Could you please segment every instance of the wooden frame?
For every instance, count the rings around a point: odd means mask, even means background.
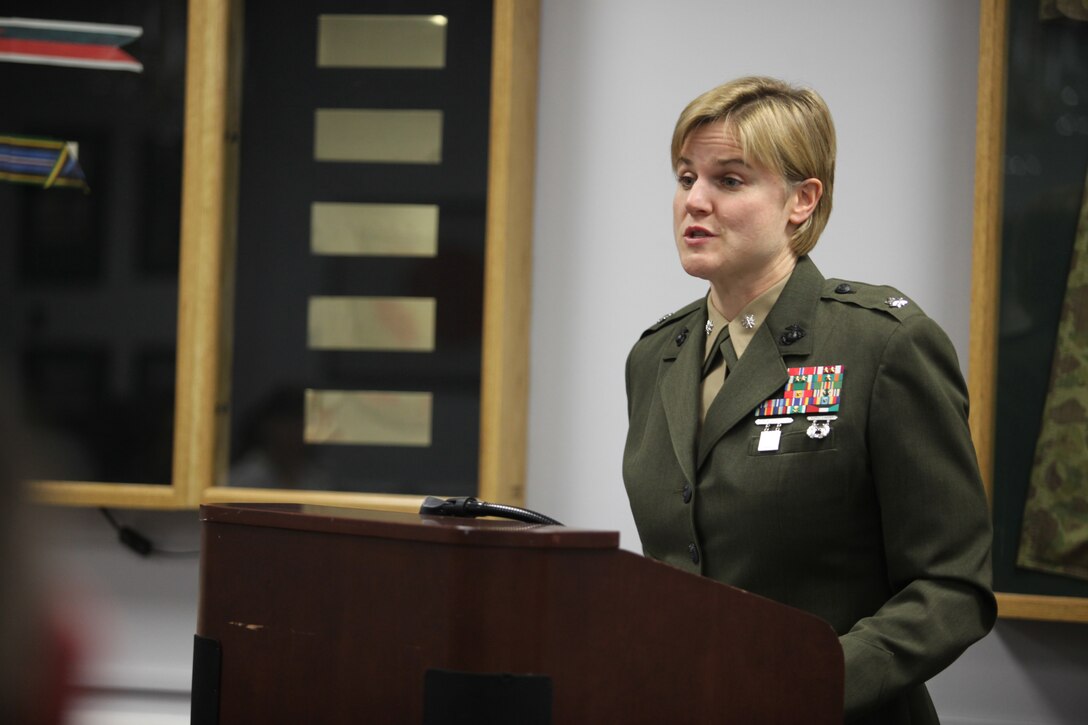
[[[218,487],[226,468],[230,394],[229,385],[233,264],[237,184],[238,103],[241,95],[241,0],[190,0],[182,215],[174,458],[172,485],[71,482],[37,482],[34,487],[37,500],[55,504],[149,508],[194,508],[202,502],[265,501],[331,504],[411,511],[419,510],[420,496]],[[533,178],[534,167],[539,0],[494,0],[483,346],[478,497],[520,505],[524,498]]]
[[[983,479],[992,502],[993,497],[997,361],[997,310],[1000,297],[1000,262],[1003,207],[1003,188],[1007,70],[1008,0],[980,0],[980,48],[976,146],[971,317],[968,385],[972,403],[970,421]],[[1077,597],[998,593],[999,617],[1062,621],[1088,622],[1088,599]]]
[[[222,286],[219,282],[228,202],[224,195],[226,187],[226,100],[228,5],[220,0],[190,0],[189,7],[181,224],[180,235],[179,294],[177,338],[177,370],[172,481],[170,485],[58,481],[34,483],[35,498],[43,503],[142,508],[193,508],[199,504],[202,487],[212,480],[213,421],[217,380],[214,371],[220,352],[219,326]]]

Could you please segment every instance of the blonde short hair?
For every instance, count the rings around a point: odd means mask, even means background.
[[[813,213],[792,233],[791,248],[799,258],[811,251],[827,223],[831,211],[836,150],[834,125],[827,104],[814,90],[794,87],[780,80],[764,77],[745,77],[728,82],[700,95],[685,108],[678,119],[672,138],[672,164],[676,169],[684,142],[696,129],[708,123],[723,121],[744,153],[746,161],[758,163],[781,175],[788,184],[798,184],[810,178],[818,179],[823,184],[823,193]]]

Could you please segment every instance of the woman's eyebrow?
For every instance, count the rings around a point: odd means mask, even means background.
[[[716,166],[727,166],[733,164],[742,165],[740,166],[748,167],[748,165],[742,157],[731,157],[729,158],[715,159],[713,163]],[[691,160],[685,157],[679,157],[677,161],[677,166],[687,165],[688,166],[693,166],[694,164]]]

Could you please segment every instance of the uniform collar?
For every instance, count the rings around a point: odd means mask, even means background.
[[[708,358],[714,344],[727,326],[736,357],[740,358],[776,303],[792,275],[792,271],[747,304],[732,321],[727,320],[713,304],[711,293],[707,295],[707,312],[709,320],[713,323],[713,329],[708,337],[705,354]],[[746,319],[751,321],[751,327],[746,325]]]
[[[707,304],[704,298],[678,311],[664,347],[658,385],[674,450],[686,479],[694,485],[698,467],[703,464],[718,439],[741,421],[754,418],[754,410],[764,400],[778,393],[784,386],[788,378],[784,356],[809,355],[813,348],[812,324],[825,280],[809,257],[801,257],[767,316],[765,323],[756,327],[743,359],[726,377],[722,393],[708,411],[701,431],[698,425],[698,400],[702,363],[704,328],[707,319]]]
[[[809,257],[803,256],[798,261],[779,297],[767,316],[766,324],[781,356],[806,355],[812,353],[813,341],[812,329],[817,307],[826,280]]]
[[[807,257],[801,257],[774,306],[768,314],[766,323],[757,328],[744,357],[726,377],[721,393],[709,409],[698,437],[695,470],[704,463],[717,440],[740,422],[754,418],[754,412],[761,402],[779,393],[788,379],[785,357],[811,354],[813,347],[813,323],[824,282],[819,270]]]

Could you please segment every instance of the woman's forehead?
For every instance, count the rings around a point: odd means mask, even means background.
[[[681,153],[698,145],[710,147],[716,149],[727,149],[737,152],[742,150],[739,139],[732,126],[720,119],[697,125],[685,137],[681,145]]]
[[[749,167],[766,166],[755,158],[745,146],[742,138],[733,124],[720,118],[694,127],[683,141],[677,163],[691,162],[697,153],[702,157],[709,156],[713,162],[721,164],[732,163],[739,163]]]

